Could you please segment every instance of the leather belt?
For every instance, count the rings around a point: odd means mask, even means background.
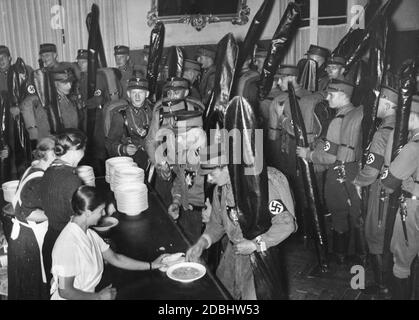
[[[404,198],[414,200],[419,201],[419,196],[416,196],[412,194],[411,193],[406,191],[402,191],[402,194]]]

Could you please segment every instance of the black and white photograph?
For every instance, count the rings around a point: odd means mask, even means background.
[[[151,319],[177,317],[189,318],[215,315],[267,317],[267,300],[419,300],[419,0],[0,0],[0,305],[23,300],[117,300],[154,301],[140,305]]]

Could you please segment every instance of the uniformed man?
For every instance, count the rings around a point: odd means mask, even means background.
[[[123,98],[127,98],[127,93],[128,81],[133,77],[134,67],[130,60],[130,48],[126,46],[120,45],[116,45],[114,49],[115,62],[117,67],[121,73],[121,81],[123,96]]]
[[[323,75],[319,79],[319,90],[324,90],[328,85],[331,79],[335,79],[344,80],[344,74],[345,70],[346,60],[344,57],[336,55],[335,55],[333,56],[332,56],[327,60],[325,70],[326,70],[327,76]]]
[[[58,59],[57,48],[55,44],[49,43],[45,43],[40,45],[40,49],[39,54],[41,60],[44,68],[49,71],[69,69],[72,68],[74,74],[74,66],[72,63],[68,62],[59,62]]]
[[[72,69],[66,69],[62,70],[56,69],[55,71],[51,71],[51,77],[53,78],[57,92],[57,112],[52,112],[50,107],[46,108],[43,107],[38,97],[35,93],[27,96],[19,107],[24,120],[25,126],[29,134],[30,139],[34,144],[41,139],[52,134],[51,130],[55,127],[59,131],[69,128],[78,128],[78,111],[77,107],[68,97],[71,91],[73,83],[75,79]]]
[[[167,199],[170,195],[171,186],[170,183],[162,183],[165,181],[170,181],[172,176],[170,165],[167,161],[167,157],[165,157],[164,152],[160,147],[166,138],[162,133],[166,130],[175,131],[179,128],[189,128],[197,126],[202,126],[202,120],[198,116],[203,114],[205,108],[201,102],[189,96],[189,81],[183,78],[174,77],[168,80],[164,88],[167,96],[157,102],[153,111],[153,115],[150,127],[150,131],[146,141],[146,149],[149,157],[156,169],[158,173],[155,186],[161,188],[160,193],[166,195],[162,198]]]
[[[127,101],[122,99],[121,74],[117,68],[102,68],[97,70],[96,79],[96,86],[94,96],[86,101],[87,121],[86,131],[88,138],[88,142],[85,159],[88,165],[93,166],[96,175],[100,176],[104,174],[105,165],[105,161],[108,156],[105,144],[105,137],[109,132],[111,120],[110,112],[113,108],[127,105]]]
[[[105,144],[109,155],[113,157],[116,156],[128,156],[133,157],[135,161],[142,169],[146,170],[148,165],[148,157],[145,148],[145,140],[149,131],[151,120],[153,107],[150,101],[147,99],[149,95],[148,82],[146,79],[136,78],[129,79],[127,95],[129,100],[128,104],[113,111],[110,129],[108,135],[105,139]]]
[[[297,147],[297,156],[309,160],[314,164],[327,165],[329,169],[327,170],[325,186],[325,196],[327,206],[332,215],[332,220],[334,232],[334,250],[339,264],[344,263],[348,247],[349,218],[352,224],[357,224],[360,212],[360,200],[357,195],[354,185],[345,180],[344,172],[347,168],[345,162],[354,162],[354,160],[348,161],[345,157],[355,157],[354,152],[348,152],[359,149],[359,141],[355,141],[350,137],[345,138],[355,145],[345,145],[342,143],[343,137],[346,133],[342,131],[344,119],[350,112],[356,110],[350,101],[354,88],[352,84],[338,80],[332,80],[327,89],[327,100],[331,108],[336,109],[336,115],[329,125],[325,139],[317,143],[314,150],[307,148]],[[353,133],[351,126],[349,132]],[[338,164],[338,156],[341,154]],[[358,121],[359,117],[354,117]],[[358,116],[358,112],[354,115]]]
[[[0,92],[7,91],[8,91],[8,86],[7,82],[8,76],[8,72],[11,65],[12,59],[10,53],[9,48],[1,44],[0,49]]]
[[[200,48],[197,53],[197,60],[201,65],[202,69],[202,73],[200,85],[199,89],[202,100],[202,103],[206,106],[208,106],[214,86],[216,68],[215,63],[215,58],[216,52],[208,48]]]
[[[79,102],[81,108],[79,116],[80,116],[80,128],[84,132],[86,132],[87,120],[86,107],[88,96],[87,98],[88,82],[88,50],[83,49],[79,49],[77,55],[76,60],[78,72],[77,83],[75,86],[75,94],[77,98],[78,104]]]
[[[293,130],[291,112],[288,95],[288,84],[291,83],[294,87],[297,98],[302,98],[311,94],[307,90],[303,89],[297,81],[298,75],[298,70],[297,66],[289,65],[281,65],[278,70],[279,78],[277,83],[282,93],[274,99],[270,105],[269,110],[269,137],[270,145],[269,152],[271,161],[269,161],[270,165],[278,168],[287,175],[295,176],[292,172],[296,170],[294,128]],[[311,123],[307,122],[307,132],[312,132],[311,127]],[[314,139],[314,136],[311,136],[311,143]],[[302,110],[305,106],[300,106]]]
[[[383,265],[382,260],[384,237],[385,225],[388,202],[384,196],[380,181],[380,177],[390,164],[391,156],[391,150],[393,138],[392,137],[396,119],[396,110],[398,102],[398,93],[395,89],[388,87],[383,87],[381,90],[378,108],[377,115],[382,121],[372,139],[367,160],[365,165],[352,182],[356,187],[358,191],[359,197],[361,197],[361,187],[371,186],[369,190],[368,205],[367,215],[365,221],[365,233],[373,269],[374,275],[375,285],[368,288],[367,294],[377,294],[384,297],[388,292],[384,282]]]
[[[208,181],[216,185],[213,196],[212,205],[208,204],[207,210],[210,211],[210,219],[203,234],[198,240],[186,253],[186,260],[191,261],[198,261],[204,250],[209,248],[220,240],[226,234],[228,238],[228,243],[216,272],[217,276],[235,300],[256,300],[258,296],[256,288],[263,286],[254,275],[263,270],[254,270],[251,260],[255,259],[254,252],[264,252],[268,250],[275,250],[276,246],[290,236],[297,228],[293,207],[293,202],[287,180],[277,169],[268,168],[269,203],[274,203],[280,209],[271,214],[272,226],[264,233],[254,239],[244,239],[239,223],[227,163],[225,155],[217,153],[211,155],[209,161],[201,165],[201,174],[208,175]],[[286,293],[277,287],[277,297],[285,298]]]
[[[172,166],[173,172],[175,176],[172,189],[172,203],[168,209],[169,215],[176,220],[186,236],[192,243],[196,242],[202,233],[203,225],[203,221],[202,212],[205,206],[204,181],[204,177],[199,174],[200,164],[199,158],[200,150],[206,146],[206,133],[202,129],[203,124],[202,119],[202,112],[193,111],[188,112],[184,112],[178,117],[178,121],[186,121],[184,129],[180,127],[173,131],[173,136],[176,143],[177,152],[174,150],[168,150],[169,153],[173,151],[177,158]]]
[[[184,61],[183,72],[183,78],[187,79],[188,80],[190,85],[189,88],[190,93],[188,94],[192,97],[198,100],[201,100],[201,95],[198,88],[197,87],[201,73],[201,67],[199,63],[197,61],[189,59],[185,59]]]
[[[314,104],[321,99],[305,99],[310,96],[310,92],[306,90],[297,82],[298,74],[298,70],[297,66],[291,65],[281,65],[278,71],[280,75],[278,81],[278,85],[282,93],[275,98],[270,106],[269,133],[267,150],[269,150],[266,156],[269,165],[277,168],[287,176],[292,188],[295,192],[296,202],[296,209],[297,221],[301,227],[300,231],[306,233],[307,222],[304,224],[304,213],[306,206],[303,181],[302,182],[301,175],[297,174],[297,159],[295,154],[296,146],[296,142],[294,136],[294,129],[292,123],[291,109],[288,94],[288,84],[291,83],[294,87],[296,95],[299,100],[300,107],[308,135],[309,142],[312,144],[317,137],[320,136],[320,125],[314,111]]]
[[[419,213],[419,142],[419,96],[415,95],[412,99],[411,110],[408,127],[410,133],[410,137],[408,142],[401,150],[399,154],[391,163],[388,171],[383,176],[381,181],[387,192],[391,193],[401,185],[402,191],[402,195],[400,199],[400,207],[397,213],[391,243],[391,251],[393,255],[394,264],[393,269],[393,278],[392,299],[401,300],[406,300],[410,299],[410,280],[411,266],[413,261],[419,252],[419,233],[418,229]],[[405,221],[405,225],[407,233],[407,242],[403,229],[403,218]]]

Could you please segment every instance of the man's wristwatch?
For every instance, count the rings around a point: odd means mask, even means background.
[[[265,241],[263,240],[261,236],[257,236],[255,240],[256,242],[257,248],[258,246],[258,251],[263,252],[265,252],[267,249]]]

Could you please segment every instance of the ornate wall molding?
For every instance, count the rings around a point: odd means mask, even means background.
[[[250,9],[247,5],[247,0],[240,0],[238,10],[236,14],[204,15],[199,14],[195,15],[159,16],[158,9],[158,0],[151,0],[151,9],[147,15],[147,23],[149,27],[153,27],[158,21],[165,23],[176,23],[189,24],[193,27],[198,31],[200,31],[208,24],[229,21],[233,24],[238,25],[244,25],[249,21]]]

